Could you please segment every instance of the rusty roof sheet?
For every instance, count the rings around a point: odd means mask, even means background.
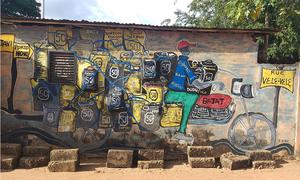
[[[224,28],[203,28],[192,26],[164,26],[152,25],[142,24],[128,23],[106,22],[101,22],[81,20],[81,21],[77,20],[73,20],[59,19],[60,20],[52,19],[31,18],[13,17],[1,17],[1,23],[6,24],[23,24],[46,25],[59,25],[82,26],[97,27],[112,28],[116,28],[139,29],[147,30],[166,31],[172,31],[191,32],[195,32],[218,33],[241,33],[260,34],[262,35],[275,33],[280,31],[279,30],[273,29],[246,29]]]

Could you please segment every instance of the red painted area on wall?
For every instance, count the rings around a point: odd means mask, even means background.
[[[196,104],[202,107],[209,108],[222,109],[227,108],[230,104],[232,100],[232,99],[229,95],[219,94],[213,94],[209,95],[204,95],[199,97],[196,103]]]

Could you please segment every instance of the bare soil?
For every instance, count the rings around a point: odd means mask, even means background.
[[[148,170],[135,168],[121,169],[114,169],[106,168],[104,163],[82,163],[78,171],[79,172],[67,172],[57,173],[49,172],[46,167],[31,169],[16,169],[12,171],[1,172],[1,180],[45,180],[49,179],[53,180],[57,179],[62,180],[75,180],[79,179],[98,180],[119,180],[126,179],[133,180],[151,180],[155,179],[162,180],[212,180],[260,180],[258,179],[267,180],[297,180],[300,176],[300,161],[292,160],[294,161],[289,161],[281,162],[278,168],[274,169],[268,169],[256,170],[252,169],[236,170],[232,171],[218,168],[200,169],[193,169],[184,163],[179,164],[167,162],[165,169],[156,169]]]

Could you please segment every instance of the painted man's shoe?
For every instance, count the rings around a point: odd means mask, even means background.
[[[179,141],[180,144],[193,144],[194,140],[194,137],[191,135],[187,135],[183,133],[177,132],[174,136],[173,138]]]

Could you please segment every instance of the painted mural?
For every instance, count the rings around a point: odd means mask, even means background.
[[[247,73],[243,71],[248,65],[239,67],[239,61],[230,66],[231,60],[227,59],[228,64],[220,63],[218,55],[210,55],[213,47],[199,53],[202,43],[188,36],[182,35],[164,45],[152,48],[153,33],[137,29],[133,30],[123,29],[93,29],[49,26],[40,30],[34,38],[25,37],[21,29],[13,31],[3,29],[7,34],[1,34],[1,64],[2,68],[1,81],[2,95],[1,106],[3,135],[1,139],[10,140],[25,134],[33,134],[51,144],[70,147],[80,147],[83,152],[97,152],[111,146],[120,146],[136,148],[171,146],[175,144],[201,144],[202,140],[217,147],[225,145],[237,153],[243,154],[246,150],[265,149],[276,151],[284,149],[293,154],[293,134],[284,139],[284,133],[278,132],[278,128],[284,129],[286,120],[294,128],[296,112],[292,112],[287,119],[282,119],[282,111],[289,102],[282,102],[293,99],[297,81],[295,75],[297,70],[292,66],[280,66],[251,64]],[[266,109],[256,109],[258,103],[265,103]],[[251,73],[257,73],[257,79],[251,79]],[[28,29],[24,29],[24,33],[32,30]],[[285,100],[279,100],[283,95]],[[158,39],[159,43],[165,43]]]

